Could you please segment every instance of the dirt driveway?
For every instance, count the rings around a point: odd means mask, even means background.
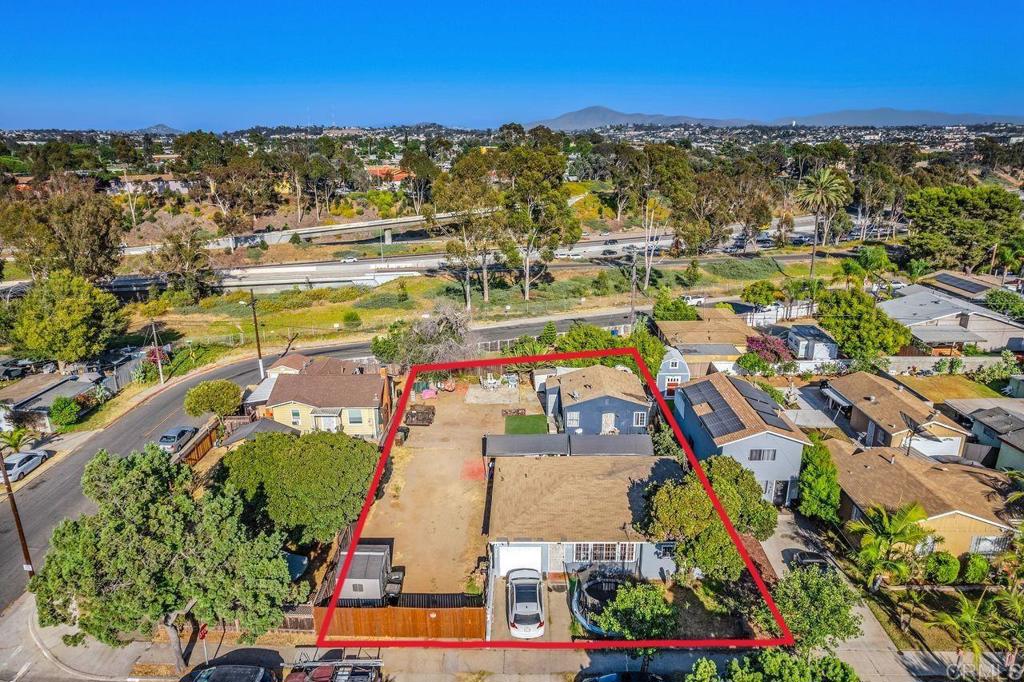
[[[404,591],[408,593],[463,593],[479,557],[486,555],[486,537],[482,534],[486,493],[486,478],[481,439],[486,434],[504,434],[504,419],[501,415],[502,405],[465,404],[467,385],[461,382],[454,393],[442,393],[428,403],[437,407],[435,422],[429,427],[411,427],[411,434],[405,445],[393,448],[394,471],[385,496],[372,507],[361,537],[393,540],[393,564],[406,568]],[[532,405],[526,403],[521,406],[541,411],[534,397]]]

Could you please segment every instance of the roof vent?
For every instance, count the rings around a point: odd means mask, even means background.
[[[896,459],[895,453],[890,456],[889,462],[890,464],[894,464]]]
[[[570,397],[574,400],[579,400],[580,396],[579,392],[578,392],[574,390],[569,392]]]
[[[876,401],[876,397],[873,395],[869,395],[865,397],[868,403],[869,402],[873,403]]]

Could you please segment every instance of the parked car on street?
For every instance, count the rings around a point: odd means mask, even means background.
[[[25,368],[17,365],[4,365],[0,367],[0,380],[11,380],[21,378],[25,372]]]
[[[273,682],[274,676],[270,670],[259,666],[237,665],[219,665],[202,670],[193,678],[195,682]]]
[[[195,427],[187,427],[179,426],[164,433],[159,439],[158,444],[161,450],[173,454],[181,450],[184,445],[196,434],[197,430]]]
[[[532,569],[514,569],[507,574],[507,601],[508,619],[511,637],[519,639],[534,639],[544,635],[544,615],[542,583],[540,571]]]
[[[8,478],[12,481],[19,481],[23,479],[31,472],[37,468],[50,457],[49,453],[43,450],[30,450],[22,452],[15,453],[4,458],[4,465]]]

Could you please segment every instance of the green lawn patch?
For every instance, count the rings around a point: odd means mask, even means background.
[[[715,277],[732,280],[753,280],[768,279],[780,274],[780,268],[777,262],[771,258],[755,257],[747,259],[733,258],[711,262],[704,265],[703,269]]]
[[[510,415],[505,418],[505,435],[512,435],[543,434],[548,434],[547,416],[543,415],[528,415],[522,416]]]
[[[943,403],[946,399],[965,398],[998,398],[1005,397],[988,386],[974,381],[963,375],[944,374],[931,376],[900,376],[898,381],[936,403]]]

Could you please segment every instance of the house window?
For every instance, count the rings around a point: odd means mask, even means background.
[[[769,481],[765,481],[761,483],[762,490],[765,495],[772,495],[774,491],[774,482],[770,480]]]
[[[970,552],[986,555],[993,555],[998,554],[1006,550],[1009,546],[1009,535],[999,535],[995,536],[976,536],[972,538]]]
[[[364,585],[358,583],[354,583],[350,585],[352,592],[363,592],[364,590]]]
[[[673,397],[678,386],[682,383],[682,379],[680,375],[670,375],[665,377],[665,394],[669,397]]]
[[[361,410],[348,410],[348,423],[354,425],[358,425],[363,423],[363,415]]]
[[[777,449],[753,449],[749,451],[749,461],[774,461],[776,458]]]
[[[633,417],[633,427],[646,427],[647,423],[647,413],[644,411],[635,411]]]
[[[669,368],[672,369],[678,369],[680,363],[676,360],[671,360],[669,363]]]
[[[577,411],[566,412],[566,428],[575,428],[579,427],[580,423],[580,413]]]
[[[298,426],[301,422],[301,412],[298,410],[291,410],[291,426]]]
[[[573,553],[573,560],[580,563],[591,562],[631,562],[635,560],[636,545],[632,543],[575,543]]]

